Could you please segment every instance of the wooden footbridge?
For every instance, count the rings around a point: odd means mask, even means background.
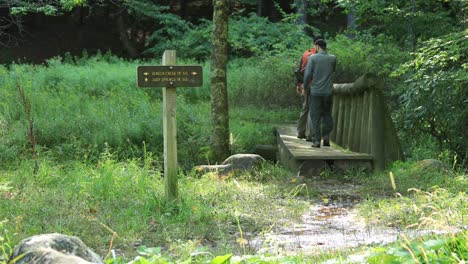
[[[334,122],[334,127],[330,137],[332,142],[331,147],[312,148],[310,142],[297,138],[296,126],[284,126],[276,129],[280,162],[294,171],[298,171],[305,174],[316,174],[328,165],[343,169],[356,168],[361,168],[381,170],[390,162],[403,159],[401,147],[393,124],[385,103],[384,97],[382,92],[383,84],[381,80],[370,74],[362,76],[353,83],[343,84],[334,84],[333,91],[333,103],[332,114]]]

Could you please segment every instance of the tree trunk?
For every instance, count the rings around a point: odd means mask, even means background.
[[[265,8],[265,1],[263,0],[257,0],[257,16],[262,17],[264,15],[265,11],[264,12]]]
[[[303,32],[308,36],[313,37],[314,33],[309,23],[311,22],[310,16],[307,11],[308,7],[308,5],[307,0],[296,0],[296,13],[301,15],[300,16],[297,21],[298,23],[299,24],[303,26]]]
[[[211,61],[211,110],[212,124],[213,128],[212,147],[214,158],[218,161],[223,161],[229,154],[229,123],[228,106],[227,83],[227,79],[226,75],[227,69],[228,45],[227,41],[228,33],[228,15],[229,9],[227,0],[213,0],[214,11],[213,16],[213,32],[212,39],[213,47]]]
[[[347,19],[347,29],[351,31],[351,32],[355,30],[356,30],[356,19],[357,19],[354,11],[353,11],[349,13],[348,12]],[[353,33],[348,33],[348,37],[352,39],[355,37],[354,31]]]
[[[120,39],[123,46],[125,50],[128,54],[130,58],[137,58],[139,55],[139,53],[131,41],[128,36],[127,29],[122,13],[116,16],[116,23],[119,34]]]
[[[407,22],[408,26],[408,45],[412,51],[415,51],[416,47],[416,40],[413,25],[413,17],[414,17],[416,13],[415,6],[415,1],[413,0],[411,2],[411,14],[412,15],[408,16]]]

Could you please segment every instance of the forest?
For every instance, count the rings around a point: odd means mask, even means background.
[[[21,263],[378,263],[464,263],[468,260],[467,231],[468,200],[466,193],[468,109],[468,25],[467,0],[164,0],[0,0],[0,264]],[[276,128],[297,125],[303,97],[296,91],[295,70],[301,57],[319,35],[327,42],[327,52],[337,57],[333,83],[340,84],[352,83],[366,75],[379,80],[382,99],[396,133],[402,156],[399,160],[386,161],[384,169],[370,169],[366,167],[338,168],[329,164],[307,175],[291,170],[280,161]],[[164,53],[169,50],[175,50],[177,65],[198,65],[203,69],[201,87],[177,87],[176,139],[177,143],[175,179],[178,183],[176,199],[168,199],[167,181],[166,100],[169,88],[137,88],[137,67],[144,65],[162,66]],[[34,255],[37,248],[18,253],[26,238],[53,233],[80,238],[91,253],[69,252],[65,248]],[[262,163],[249,169],[219,170],[236,154],[259,154]],[[46,259],[55,254],[63,259]],[[343,146],[345,152],[351,152],[351,147]],[[266,147],[274,152],[259,152]],[[215,170],[200,169],[212,166]]]

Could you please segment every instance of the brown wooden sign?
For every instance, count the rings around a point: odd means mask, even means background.
[[[198,87],[203,85],[203,79],[202,66],[177,66],[137,66],[137,86],[140,87]]]

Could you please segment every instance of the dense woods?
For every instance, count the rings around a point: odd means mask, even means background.
[[[0,0],[0,264],[7,263],[15,244],[32,234],[58,232],[80,236],[109,263],[126,263],[137,256],[135,263],[319,263],[333,257],[340,258],[349,254],[338,251],[326,256],[287,256],[283,258],[256,250],[253,244],[256,236],[270,232],[278,226],[299,220],[312,204],[330,205],[335,194],[323,193],[326,188],[351,188],[354,193],[336,201],[357,200],[359,213],[370,226],[388,227],[400,230],[430,230],[440,228],[451,234],[446,237],[431,236],[416,240],[400,239],[396,245],[378,247],[368,256],[367,263],[432,263],[435,259],[447,264],[468,259],[466,224],[466,177],[468,114],[468,24],[466,0],[280,0],[276,1],[262,0]],[[214,173],[200,174],[196,166],[202,164],[220,164],[229,154],[254,153],[258,146],[276,145],[272,127],[297,122],[302,99],[296,92],[294,70],[304,51],[311,48],[313,36],[324,36],[329,52],[337,57],[335,83],[352,83],[364,74],[382,81],[382,93],[402,147],[404,159],[388,165],[382,173],[357,169],[339,171],[328,167],[312,179],[305,179],[281,167],[274,158],[252,172]],[[169,204],[164,198],[163,169],[162,90],[135,87],[136,65],[160,65],[164,50],[177,50],[177,64],[203,66],[203,87],[177,89],[177,128],[179,200]],[[111,248],[120,256],[111,259]],[[242,256],[236,261],[232,254]]]

